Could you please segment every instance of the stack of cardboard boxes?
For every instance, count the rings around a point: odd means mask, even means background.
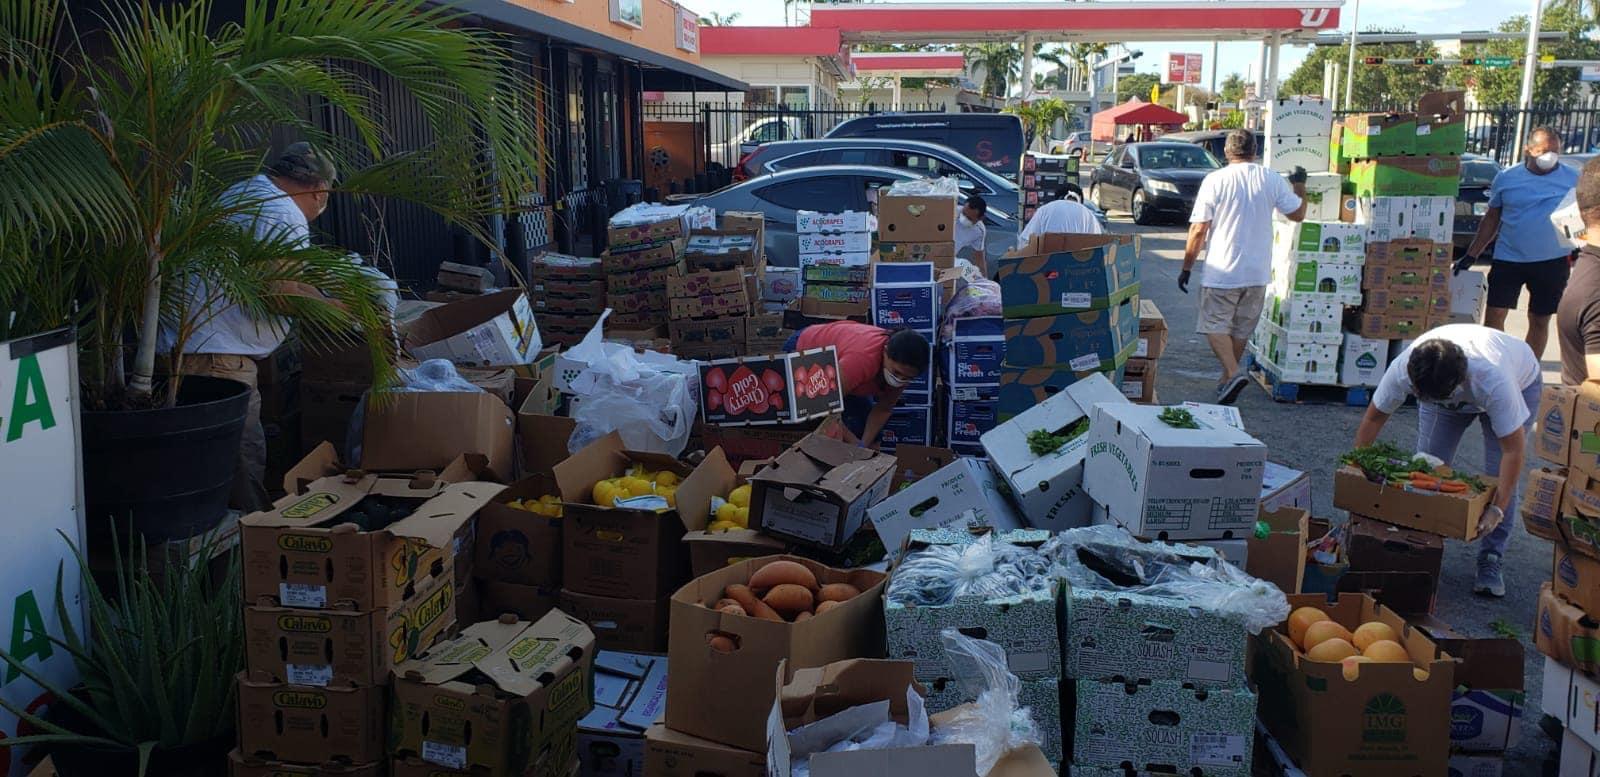
[[[1361,280],[1366,232],[1362,226],[1332,222],[1278,222],[1274,224],[1272,282],[1269,288],[1268,315],[1259,323],[1253,341],[1255,357],[1282,380],[1296,383],[1334,385],[1339,384],[1339,356],[1343,340],[1340,329],[1345,306],[1356,306],[1362,302]]]
[[[871,322],[887,330],[912,329],[929,343],[930,362],[938,351],[938,335],[944,291],[936,281],[935,264],[925,263],[876,263],[870,266],[871,280]],[[882,433],[882,450],[893,451],[897,445],[933,445],[935,432],[934,391],[937,371],[930,366],[903,389],[900,402],[894,409]]]
[[[872,263],[873,236],[871,213],[850,211],[829,213],[799,211],[796,216],[796,236],[801,275],[801,312],[809,315],[856,314],[867,309],[870,290],[869,267]]]
[[[1168,330],[1165,318],[1153,300],[1141,298],[1140,302],[1138,344],[1126,365],[1121,384],[1123,394],[1136,404],[1155,404],[1159,401],[1156,393],[1159,359],[1164,351],[1168,335]]]
[[[1334,107],[1330,101],[1316,97],[1291,97],[1275,99],[1268,107],[1266,118],[1266,147],[1261,158],[1269,168],[1288,175],[1298,166],[1311,174],[1325,173],[1331,170],[1330,150]]]
[[[1022,216],[1024,223],[1033,217],[1039,206],[1055,199],[1058,192],[1068,184],[1079,184],[1080,158],[1061,155],[1048,155],[1030,152],[1024,157],[1022,181],[1018,211]]]
[[[1405,238],[1382,243],[1373,243],[1368,247],[1362,282],[1364,297],[1357,333],[1366,338],[1391,340],[1413,339],[1423,332],[1450,322],[1451,245],[1417,238]]]
[[[647,203],[631,206],[612,216],[608,233],[608,248],[601,258],[608,281],[606,304],[613,312],[607,323],[613,328],[626,330],[650,330],[666,325],[671,317],[666,278],[683,273],[685,251],[691,235],[697,230],[709,230],[715,228],[715,214],[707,208],[692,206],[667,206]]]
[[[542,332],[552,344],[571,346],[580,341],[599,319],[605,308],[609,290],[606,268],[601,258],[584,258],[551,253],[544,253],[532,259],[530,264],[531,300]],[[668,274],[664,268],[653,272],[645,270],[642,277],[636,273],[621,273],[617,275],[617,293],[623,295],[646,289],[630,286],[636,282],[658,283]]]
[[[1138,346],[1140,323],[1138,241],[1132,236],[1048,234],[1034,236],[1027,246],[997,260],[995,279],[1000,284],[1005,325],[1005,348],[997,395],[997,418],[1009,419],[1095,371],[1118,379]]]
[[[945,345],[942,364],[945,390],[946,445],[957,453],[970,456],[985,456],[980,439],[998,424],[998,396],[1002,366],[1005,354],[1005,321],[999,317],[980,317],[953,320],[950,339]]]
[[[744,355],[747,318],[750,309],[749,284],[742,266],[735,265],[726,269],[690,271],[681,276],[669,277],[667,289],[671,308],[671,331],[674,355],[684,359],[708,359]],[[703,235],[694,235],[690,241],[702,240]]]

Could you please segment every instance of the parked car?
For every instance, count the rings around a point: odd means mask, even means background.
[[[1088,159],[1097,159],[1102,157],[1114,148],[1114,143],[1110,141],[1093,141],[1091,131],[1076,131],[1068,134],[1065,139],[1052,143],[1051,154],[1073,155]]]
[[[1128,144],[1113,151],[1102,164],[1094,167],[1090,177],[1089,200],[1102,210],[1120,209],[1130,212],[1136,224],[1151,224],[1160,214],[1187,219],[1204,176],[1221,166],[1217,158],[1203,148],[1190,143],[1158,141]]]
[[[867,192],[896,182],[920,179],[925,176],[901,169],[860,165],[827,165],[780,171],[739,182],[698,198],[694,203],[712,208],[720,215],[728,211],[759,211],[765,213],[765,247],[769,265],[785,267],[798,266],[795,232],[796,212],[800,210],[831,212],[847,210],[866,211],[870,208]],[[996,257],[1015,246],[1020,226],[1008,210],[990,207],[985,218],[988,231],[987,254]]]
[[[708,165],[733,167],[739,161],[763,144],[798,139],[806,136],[800,118],[795,116],[771,116],[758,119],[745,127],[735,136],[711,146]]]
[[[868,138],[918,140],[936,143],[955,150],[1002,177],[1015,181],[1020,174],[1025,142],[1022,122],[1016,115],[996,113],[887,113],[856,118],[840,123],[826,134],[826,138]]]
[[[1453,231],[1454,254],[1456,258],[1463,256],[1476,234],[1480,222],[1488,207],[1489,191],[1495,177],[1502,169],[1493,158],[1469,152],[1461,157],[1461,174],[1456,203]]]
[[[1225,160],[1225,147],[1226,137],[1233,130],[1207,130],[1186,132],[1169,133],[1162,136],[1161,141],[1185,142],[1198,145],[1204,148],[1219,160]],[[1254,134],[1258,156],[1263,155],[1265,148],[1265,134],[1257,130]]]

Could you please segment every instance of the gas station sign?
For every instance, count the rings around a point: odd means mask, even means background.
[[[1196,53],[1169,53],[1167,71],[1166,83],[1173,84],[1201,84],[1201,73],[1203,65],[1203,55]]]

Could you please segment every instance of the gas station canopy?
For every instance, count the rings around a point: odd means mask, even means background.
[[[878,2],[813,4],[809,21],[812,27],[838,29],[844,42],[937,42],[942,43],[1013,42],[1027,35],[1037,42],[1070,41],[1104,42],[1249,40],[1261,41],[1278,35],[1281,43],[1310,41],[1322,32],[1338,30],[1343,0],[1163,0],[1152,2],[1137,0],[1107,0],[1016,2]]]
[[[857,52],[851,55],[856,71],[862,75],[888,75],[904,77],[960,77],[966,72],[965,56],[958,52]]]

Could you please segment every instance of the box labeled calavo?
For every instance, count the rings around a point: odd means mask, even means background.
[[[1241,430],[1190,414],[1195,428],[1175,426],[1160,418],[1165,408],[1106,403],[1094,408],[1083,480],[1088,495],[1107,507],[1110,516],[1137,536],[1150,539],[1221,538],[1246,536],[1256,522],[1265,457],[1265,445]]]
[[[750,508],[751,527],[774,535],[822,547],[836,547],[848,541],[866,520],[867,508],[881,501],[886,494],[895,464],[894,457],[834,440],[819,434],[811,434],[776,458],[771,465],[750,477],[752,489]]]
[[[585,774],[601,777],[639,777],[645,770],[645,732],[665,714],[668,663],[665,657],[602,650],[595,656],[594,691],[594,708],[578,722],[578,752]]]
[[[947,527],[990,527],[997,531],[1008,531],[1022,528],[1023,522],[1002,491],[1001,481],[985,461],[969,457],[962,457],[933,473],[914,482],[869,508],[867,512],[892,561],[901,558],[903,543],[917,531]]]
[[[1399,484],[1386,485],[1372,482],[1356,466],[1344,465],[1335,472],[1334,491],[1334,507],[1400,526],[1418,529],[1442,536],[1471,541],[1486,529],[1479,526],[1479,519],[1495,496],[1494,478],[1483,475],[1479,479],[1487,485],[1482,492],[1470,487],[1463,493],[1418,491]]]
[[[510,366],[528,364],[534,361],[543,346],[529,300],[520,289],[489,294],[427,310],[406,329],[405,348],[419,360],[442,358],[463,366]]]
[[[1006,318],[1006,363],[1018,367],[1068,365],[1074,370],[1090,371],[1114,369],[1128,358],[1137,346],[1139,319],[1136,296],[1106,309],[1031,318]]]
[[[798,557],[774,556],[748,560],[695,579],[672,596],[669,687],[666,724],[674,730],[748,750],[760,750],[766,747],[766,724],[775,696],[773,676],[783,660],[796,669],[858,657],[881,657],[884,643],[882,596],[883,574],[867,570],[838,570]],[[821,584],[848,583],[863,592],[819,616],[794,623],[778,622],[720,612],[706,606],[722,599],[728,585],[747,584],[756,570],[774,560],[792,560],[811,569]],[[722,635],[732,639],[739,648],[728,654],[706,648],[709,635]]]
[[[281,606],[314,609],[341,607],[360,610],[394,607],[414,597],[435,579],[456,580],[458,555],[472,553],[473,515],[504,487],[497,484],[470,482],[440,486],[411,479],[353,475],[314,481],[304,492],[279,499],[273,510],[240,518],[245,601],[255,603],[269,600]],[[349,524],[378,528],[350,531]],[[418,500],[410,495],[419,491],[428,497]]]
[[[703,419],[709,424],[724,426],[734,425],[795,423],[838,412],[843,405],[836,353],[832,346],[800,352],[719,360],[700,365],[700,391]]]
[[[1033,237],[1026,247],[997,260],[995,278],[1001,289],[1003,314],[1009,318],[1048,316],[1112,307],[1137,294],[1139,283],[1137,238],[1127,235],[1044,234]]]
[[[237,678],[239,717],[239,751],[246,757],[265,757],[288,761],[315,763],[342,760],[352,763],[367,763],[382,760],[384,756],[385,688],[381,686],[340,686],[318,687],[254,681],[242,673]]]
[[[1332,598],[1322,594],[1290,594],[1289,607],[1315,606],[1348,630],[1371,621],[1382,621],[1395,630],[1411,661],[1407,663],[1363,663],[1354,677],[1347,680],[1341,664],[1312,661],[1301,654],[1281,628],[1265,631],[1256,640],[1252,677],[1259,695],[1259,718],[1288,753],[1308,774],[1388,775],[1415,777],[1444,774],[1450,746],[1448,722],[1456,662],[1418,629],[1410,628],[1404,619],[1364,594],[1341,593]]]
[[[509,616],[468,626],[458,638],[442,644],[396,669],[389,738],[395,757],[417,757],[430,764],[502,777],[520,775],[549,744],[570,735],[577,723],[593,706],[592,667],[595,658],[594,637],[586,625],[558,611],[553,611],[533,624]]]
[[[1083,489],[1084,462],[1089,446],[1088,422],[1090,414],[1101,404],[1128,405],[1128,401],[1111,381],[1100,375],[1093,375],[1070,386],[1001,424],[980,439],[995,469],[1009,485],[1027,523],[1032,527],[1055,531],[1088,525],[1092,502]],[[1029,436],[1040,431],[1053,435],[1060,444],[1041,454],[1030,443]]]
[[[1199,689],[1168,681],[1148,684],[1084,681],[1076,684],[1076,717],[1072,758],[1075,764],[1116,768],[1131,762],[1150,769],[1173,774],[1195,773],[1223,777],[1250,777],[1253,752],[1256,698],[1247,688],[1223,689]]]

